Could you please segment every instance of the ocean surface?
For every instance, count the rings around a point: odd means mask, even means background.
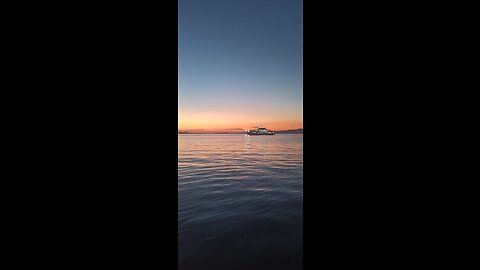
[[[180,270],[211,269],[239,270],[274,269],[278,270],[289,269],[296,270],[302,269],[303,257],[303,134],[277,134],[273,136],[246,136],[242,134],[228,135],[178,135],[178,262]]]

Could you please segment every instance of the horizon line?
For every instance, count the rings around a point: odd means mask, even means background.
[[[193,133],[200,134],[228,134],[243,133],[247,131],[248,129],[247,130],[240,128],[232,128],[230,129],[226,128],[228,129],[178,129],[177,132],[188,133],[195,134]],[[288,129],[272,130],[276,132],[294,131],[303,130],[303,126],[299,128],[293,129]]]

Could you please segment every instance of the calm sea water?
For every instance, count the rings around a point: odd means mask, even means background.
[[[303,209],[303,135],[288,135],[279,134],[272,136],[216,135],[178,135],[178,256],[180,270],[213,269],[251,269],[302,269]]]

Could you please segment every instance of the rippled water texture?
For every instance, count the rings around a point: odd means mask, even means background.
[[[303,209],[303,135],[288,135],[278,134],[273,136],[215,135],[178,135],[178,251],[179,269],[184,270],[209,269],[302,269]]]

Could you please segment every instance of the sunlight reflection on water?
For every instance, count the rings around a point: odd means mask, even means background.
[[[286,135],[281,134],[272,136],[218,135],[178,135],[178,235],[179,269],[301,269],[302,262],[303,214],[303,135]]]

